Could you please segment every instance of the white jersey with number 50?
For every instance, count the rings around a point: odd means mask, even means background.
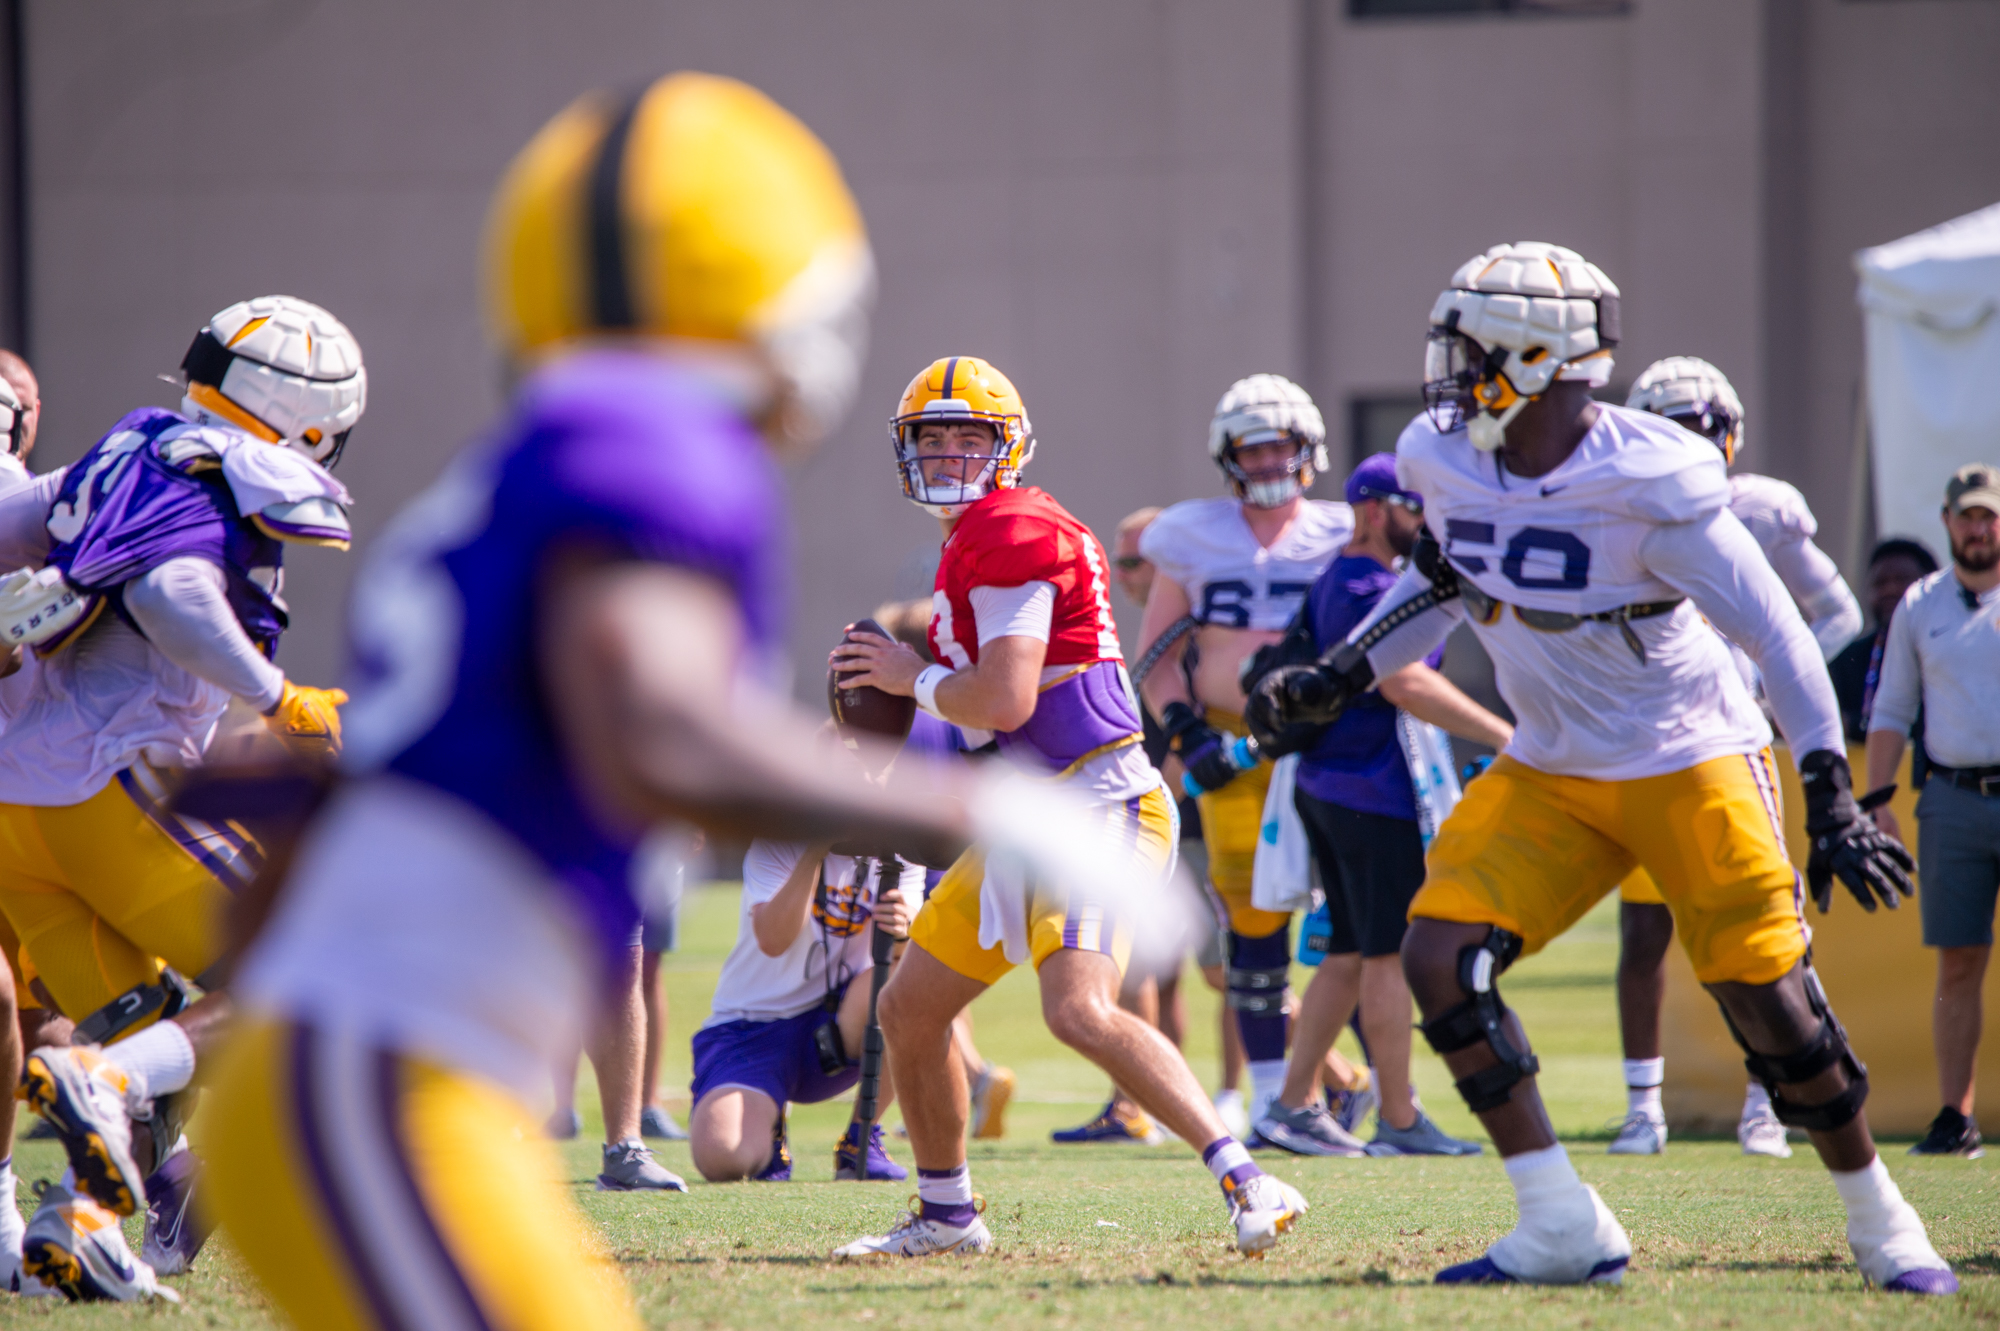
[[[1297,613],[1311,587],[1353,535],[1352,509],[1345,503],[1308,500],[1283,536],[1269,548],[1262,546],[1250,528],[1238,499],[1218,497],[1179,502],[1165,509],[1142,533],[1139,550],[1161,575],[1181,587],[1187,596],[1192,616],[1204,624],[1228,628],[1283,631]]]
[[[1680,770],[1714,757],[1757,752],[1771,741],[1771,730],[1730,659],[1728,647],[1687,596],[1706,591],[1705,604],[1739,600],[1713,584],[1746,560],[1764,570],[1756,591],[1783,595],[1750,538],[1727,510],[1730,494],[1723,456],[1708,442],[1657,415],[1601,404],[1599,418],[1567,460],[1546,475],[1530,479],[1507,475],[1499,456],[1474,450],[1460,431],[1444,436],[1421,414],[1404,430],[1397,447],[1400,485],[1425,495],[1427,521],[1462,580],[1506,607],[1474,629],[1494,662],[1499,690],[1518,717],[1512,755],[1539,770],[1620,781]],[[1642,662],[1617,624],[1593,621],[1556,633],[1531,627],[1513,607],[1583,615],[1678,599],[1675,609],[1628,624],[1646,653]],[[1462,599],[1448,604],[1451,614],[1474,618]],[[1761,626],[1766,616],[1754,610],[1741,622]]]

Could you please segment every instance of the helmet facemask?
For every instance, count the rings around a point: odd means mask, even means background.
[[[1032,439],[1017,457],[1026,424],[1020,417],[997,417],[968,409],[952,410],[947,402],[933,401],[927,411],[895,421],[895,442],[899,475],[904,495],[938,517],[953,517],[995,489],[1010,487],[1018,483],[1019,470],[1032,456]],[[920,452],[917,441],[924,427],[969,423],[986,425],[993,433],[990,442],[977,451]],[[926,480],[925,463],[957,463],[950,469],[957,479]]]
[[[1240,499],[1249,506],[1259,508],[1277,508],[1289,503],[1311,486],[1316,478],[1315,463],[1317,450],[1313,441],[1291,431],[1255,431],[1230,440],[1219,459],[1222,470]],[[1287,442],[1295,449],[1280,475],[1253,476],[1237,459],[1240,449]]]
[[[1722,403],[1700,400],[1675,407],[1660,413],[1667,419],[1707,439],[1723,452],[1727,463],[1733,463],[1741,420]]]

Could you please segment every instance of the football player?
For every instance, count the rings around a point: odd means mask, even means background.
[[[1621,943],[1618,986],[1629,1112],[1609,1150],[1615,1154],[1655,1154],[1663,1150],[1668,1134],[1660,1097],[1665,1072],[1659,1036],[1667,952],[1672,940],[1674,917],[1642,868],[1620,883]],[[1831,559],[1814,544],[1817,522],[1799,492],[1791,484],[1740,470],[1729,475],[1729,509],[1752,535],[1805,619],[1824,658],[1831,662],[1862,628],[1860,606]],[[1671,357],[1651,364],[1633,385],[1625,405],[1667,417],[1709,440],[1732,467],[1744,444],[1744,414],[1738,395],[1720,370],[1698,357]],[[1737,1133],[1745,1153],[1788,1158],[1792,1150],[1761,1083],[1749,1081]],[[1753,684],[1757,677],[1746,653],[1731,644],[1740,669]]]
[[[1245,700],[1237,679],[1242,665],[1257,648],[1280,639],[1314,583],[1353,535],[1353,513],[1346,503],[1307,499],[1306,490],[1329,469],[1322,416],[1304,389],[1277,374],[1255,374],[1233,384],[1218,402],[1208,432],[1208,450],[1231,494],[1173,504],[1145,529],[1139,549],[1157,571],[1139,632],[1142,695],[1200,796],[1198,800],[1210,883],[1221,900],[1228,927],[1226,1004],[1235,1014],[1251,1079],[1248,1121],[1258,1124],[1283,1087],[1286,1065],[1290,914],[1260,910],[1251,901],[1252,869],[1272,768],[1265,762],[1240,769],[1232,759]]]
[[[574,1044],[640,919],[629,863],[648,825],[678,819],[730,837],[868,837],[944,863],[977,833],[1056,878],[1095,841],[1070,821],[1045,831],[999,773],[868,784],[819,753],[811,725],[768,687],[786,605],[779,451],[803,449],[841,416],[859,369],[873,268],[860,216],[833,156],[804,125],[756,90],[728,78],[681,72],[635,89],[580,97],[538,132],[506,172],[489,219],[486,250],[489,304],[519,382],[504,416],[389,527],[357,579],[351,619],[356,685],[346,719],[345,778],[315,818],[233,984],[244,1015],[211,1079],[206,1115],[212,1209],[288,1320],[302,1327],[637,1327],[615,1271],[565,1196],[564,1171],[530,1110],[557,1055]]]
[[[1558,1145],[1534,1081],[1539,1066],[1497,985],[1508,964],[1561,934],[1635,867],[1646,868],[1672,912],[1684,947],[1784,1123],[1807,1129],[1848,1211],[1847,1241],[1868,1283],[1894,1292],[1951,1293],[1958,1285],[1878,1157],[1863,1112],[1868,1080],[1810,967],[1799,879],[1785,856],[1767,724],[1711,623],[1752,656],[1800,770],[1813,846],[1806,878],[1823,906],[1837,876],[1858,896],[1895,903],[1912,892],[1909,854],[1873,827],[1853,796],[1836,706],[1818,645],[1754,540],[1730,511],[1725,459],[1710,443],[1650,413],[1593,402],[1618,340],[1618,288],[1569,249],[1536,243],[1498,246],[1463,265],[1433,306],[1426,356],[1426,410],[1398,439],[1398,484],[1424,494],[1432,541],[1418,544],[1411,566],[1344,643],[1312,665],[1283,666],[1258,683],[1248,717],[1257,732],[1338,715],[1347,700],[1436,647],[1457,620],[1469,621],[1494,661],[1499,689],[1518,719],[1510,749],[1474,782],[1433,839],[1401,954],[1427,1037],[1501,1152],[1519,1204],[1519,1223],[1480,1258],[1439,1272],[1440,1283],[1620,1281],[1632,1250],[1623,1228]]]
[[[146,407],[127,414],[78,461],[0,498],[0,556],[22,568],[0,589],[0,618],[37,656],[0,737],[0,906],[35,963],[41,985],[84,1031],[142,1028],[110,1047],[44,1048],[26,1058],[22,1096],[59,1131],[75,1177],[48,1191],[27,1230],[23,1266],[72,1298],[135,1298],[158,1292],[154,1272],[186,1269],[206,1232],[186,1219],[195,1170],[167,1098],[189,1085],[199,1051],[228,1012],[221,994],[162,1021],[172,991],[159,962],[214,985],[225,906],[262,866],[262,851],[239,828],[178,816],[165,807],[173,772],[199,763],[227,705],[240,699],[282,737],[317,757],[337,748],[339,691],[299,686],[271,661],[289,616],[281,592],[285,542],[347,547],[349,493],[329,472],[365,407],[366,373],[353,335],[321,307],[274,295],[228,306],[198,332],[185,358],[182,412]],[[145,1261],[131,1259],[114,1218],[150,1209]]]
[[[915,698],[922,709],[958,726],[974,748],[990,736],[1005,759],[1090,801],[1156,899],[1171,872],[1178,833],[1173,801],[1143,750],[1140,711],[1125,673],[1109,596],[1110,563],[1095,536],[1043,491],[1018,483],[1035,443],[1023,402],[1007,377],[977,357],[951,356],[932,363],[910,381],[890,425],[904,495],[939,519],[944,538],[929,630],[935,665],[887,638],[860,633],[832,654],[852,682]],[[984,1251],[992,1242],[974,1197],[965,1152],[967,1090],[964,1071],[950,1055],[952,1017],[1024,960],[1035,966],[1050,1031],[1100,1066],[1145,1112],[1203,1153],[1227,1200],[1241,1252],[1265,1252],[1307,1209],[1298,1192],[1262,1172],[1225,1128],[1180,1053],[1155,1028],[1117,1004],[1134,922],[1096,900],[1032,886],[1004,857],[976,848],[953,864],[914,920],[909,947],[882,996],[880,1012],[919,1174],[919,1207],[883,1235],[864,1237],[836,1251],[844,1257]]]

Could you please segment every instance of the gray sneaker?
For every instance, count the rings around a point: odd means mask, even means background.
[[[1273,1099],[1265,1115],[1255,1126],[1257,1133],[1268,1143],[1295,1154],[1314,1156],[1358,1157],[1367,1153],[1364,1143],[1341,1127],[1324,1105],[1314,1103],[1294,1110]]]
[[[1484,1148],[1478,1143],[1453,1138],[1444,1133],[1426,1114],[1419,1110],[1415,1122],[1408,1128],[1398,1130],[1378,1114],[1376,1135],[1366,1148],[1367,1155],[1374,1156],[1415,1155],[1470,1156],[1482,1154]]]
[[[688,1141],[688,1132],[678,1125],[664,1109],[658,1106],[648,1105],[641,1111],[641,1137],[677,1141]]]
[[[687,1192],[687,1185],[681,1178],[657,1163],[651,1150],[637,1137],[603,1147],[602,1169],[597,1179],[597,1189],[601,1191],[662,1190]]]

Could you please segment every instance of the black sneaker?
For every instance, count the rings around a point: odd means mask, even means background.
[[[1924,1139],[1909,1149],[1910,1155],[1941,1156],[1956,1156],[1973,1160],[1983,1156],[1982,1138],[1977,1126],[1954,1108],[1944,1106],[1933,1120]]]

